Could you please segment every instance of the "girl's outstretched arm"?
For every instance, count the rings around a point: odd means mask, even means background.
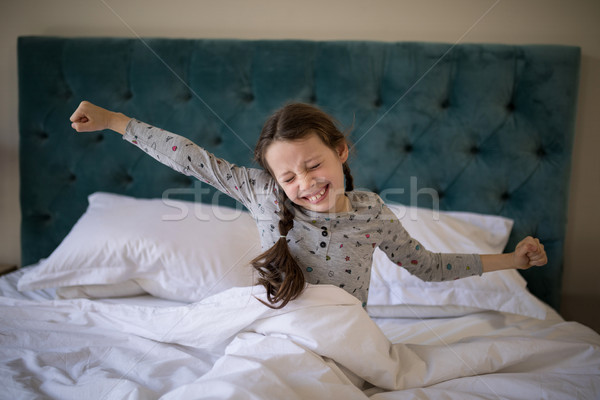
[[[481,255],[483,272],[488,272],[506,269],[526,269],[533,266],[544,266],[547,262],[547,256],[543,246],[538,239],[530,236],[518,243],[513,253],[489,255]]]
[[[123,135],[129,122],[131,119],[123,114],[110,111],[95,105],[87,101],[82,101],[78,107],[70,118],[72,128],[79,132],[89,132],[109,129],[114,131]]]
[[[263,206],[267,198],[272,195],[275,183],[268,173],[262,170],[237,166],[217,157],[184,137],[138,121],[123,114],[109,111],[84,100],[70,118],[73,128],[78,132],[87,132],[110,129],[123,135],[123,139],[133,144],[161,163],[183,174],[194,177],[212,186],[243,204],[254,214],[266,212]]]

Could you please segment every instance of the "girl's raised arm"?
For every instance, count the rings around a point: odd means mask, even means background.
[[[161,163],[183,174],[195,177],[201,181],[209,184],[240,202],[254,213],[260,212],[265,196],[272,194],[275,183],[267,172],[252,168],[239,167],[215,156],[184,137],[141,122],[119,113],[113,112],[97,106],[84,100],[70,118],[73,128],[78,132],[87,132],[110,129],[123,135],[123,139],[133,144]]]
[[[82,101],[78,107],[70,118],[72,128],[79,132],[89,132],[109,129],[114,131],[123,135],[129,122],[131,119],[123,114],[110,111],[95,105],[87,101]]]

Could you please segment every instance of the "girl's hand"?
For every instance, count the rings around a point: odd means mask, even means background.
[[[529,236],[518,243],[513,254],[515,268],[526,269],[532,266],[544,266],[547,262],[547,256],[542,243],[536,238]]]
[[[82,101],[78,107],[70,118],[72,128],[79,132],[89,132],[110,129],[119,133],[124,134],[127,125],[130,119],[122,114],[116,113],[97,106],[87,101]]]

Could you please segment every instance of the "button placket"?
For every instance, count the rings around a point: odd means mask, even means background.
[[[329,247],[331,236],[329,229],[328,224],[323,224],[321,227],[321,236],[319,244],[319,246],[325,250],[325,260],[328,261],[331,259],[329,255]]]

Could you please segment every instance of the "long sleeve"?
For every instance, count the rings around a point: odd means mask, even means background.
[[[261,199],[271,193],[274,187],[274,180],[263,170],[251,168],[239,167],[215,156],[184,137],[132,119],[127,126],[123,139],[133,144],[161,163],[183,174],[194,177],[212,186],[235,199],[252,211],[260,206]]]
[[[382,220],[386,222],[384,229],[387,234],[379,246],[387,255],[390,260],[424,281],[447,281],[482,274],[482,266],[480,256],[476,254],[454,254],[430,252],[420,243],[409,235],[393,212],[388,207],[384,206],[382,212]]]

